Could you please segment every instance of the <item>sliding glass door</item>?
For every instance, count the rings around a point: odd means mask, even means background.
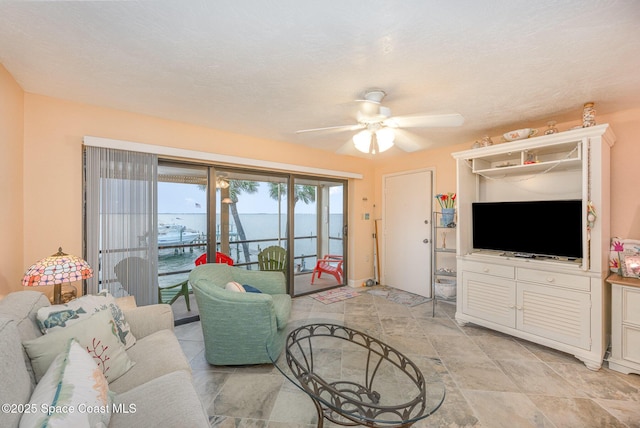
[[[346,284],[345,235],[346,181],[194,164],[160,161],[158,168],[158,207],[157,211],[158,281],[160,292],[166,295],[165,301],[171,303],[176,321],[192,319],[198,315],[196,301],[191,294],[187,306],[187,296],[180,294],[182,288],[177,286],[187,279],[189,272],[199,263],[226,263],[249,270],[260,270],[260,254],[282,248],[286,254],[281,269],[286,275],[289,292],[295,296],[314,292]]]
[[[158,177],[157,190],[158,196],[157,213],[158,277],[159,296],[162,303],[171,303],[175,320],[179,322],[195,318],[198,314],[196,302],[192,295],[186,295],[188,290],[181,285],[187,278],[196,263],[205,261],[209,234],[208,220],[209,216],[208,192],[209,168],[205,166],[165,162],[160,162],[158,168]]]
[[[335,180],[321,179],[309,177],[293,177],[293,186],[295,190],[292,200],[294,216],[293,257],[294,261],[293,280],[293,296],[316,292],[321,290],[346,284],[345,235],[346,225],[344,213],[345,212],[346,182]]]
[[[258,255],[266,249],[275,246],[287,249],[288,219],[288,209],[287,198],[288,180],[286,175],[273,175],[249,171],[222,169],[216,169],[216,219],[215,223],[216,237],[216,247],[215,251],[231,258],[235,266],[239,266],[251,270],[259,270]],[[289,267],[283,265],[283,270]]]

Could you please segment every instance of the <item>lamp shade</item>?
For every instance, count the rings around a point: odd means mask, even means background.
[[[364,130],[354,135],[353,138],[354,145],[356,149],[364,153],[369,153],[374,154],[385,151],[393,146],[395,135],[391,128],[383,127],[375,131],[375,134],[368,130]]]
[[[353,136],[353,140],[355,148],[360,151],[364,153],[369,153],[371,144],[372,134],[369,130],[363,130]]]
[[[382,128],[376,131],[376,137],[378,145],[378,151],[383,152],[387,150],[393,146],[395,136],[393,130],[389,128]]]
[[[53,285],[77,281],[90,278],[93,274],[93,270],[86,261],[79,257],[63,253],[60,247],[58,252],[35,263],[27,270],[23,278],[22,284],[25,286],[32,286]]]

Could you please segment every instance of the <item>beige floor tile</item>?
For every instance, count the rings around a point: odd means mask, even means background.
[[[595,402],[596,402],[611,414],[624,423],[630,428],[640,428],[640,403],[636,401],[626,401],[612,400],[596,399]]]
[[[449,357],[455,357],[456,359],[475,360],[488,360],[488,356],[482,350],[471,338],[464,336],[445,336],[429,335],[429,339],[433,345],[439,356],[445,359]]]
[[[236,372],[229,375],[219,394],[215,398],[212,404],[208,410],[210,415],[219,415],[239,418],[262,419],[268,419],[272,411],[279,391],[285,379],[279,375],[266,375],[260,376],[260,381],[258,382],[255,375]]]
[[[520,391],[529,394],[538,394],[551,396],[568,397],[585,397],[584,393],[568,382],[547,365],[543,363],[524,360],[501,360],[496,362],[505,374],[517,385]]]
[[[411,308],[390,302],[383,298],[363,292],[361,296],[327,306],[307,296],[293,299],[289,330],[319,319],[344,325],[379,338],[411,359],[422,372],[430,394],[439,385],[444,385],[446,393],[443,404],[435,413],[416,423],[413,427],[472,427],[476,428],[513,427],[640,427],[640,376],[621,374],[604,368],[598,371],[590,371],[574,356],[469,323],[461,327],[455,321],[455,306],[441,302],[436,305],[436,318],[431,317],[432,303],[428,302]],[[212,428],[310,428],[316,424],[316,411],[309,397],[271,365],[229,367],[208,365],[204,356],[204,343],[199,322],[176,327],[176,333],[192,367],[195,387],[210,415]],[[327,378],[331,379],[343,370],[360,370],[352,358],[341,356],[348,346],[331,339],[327,347],[336,353],[323,363]],[[338,426],[325,421],[326,428]],[[283,358],[285,372],[290,373]]]
[[[611,428],[626,427],[623,423],[605,410],[593,400],[582,398],[565,398],[545,396],[537,396],[533,395],[529,397],[541,411],[558,427],[603,428],[601,427]]]
[[[509,392],[483,392],[467,390],[462,390],[463,394],[484,426],[495,428],[555,427],[543,413],[525,394]],[[571,425],[563,425],[567,427]]]
[[[520,343],[510,338],[486,335],[488,336],[477,336],[473,337],[473,341],[480,347],[489,358],[496,360],[523,360],[533,362],[540,362],[539,358]]]
[[[618,376],[611,370],[603,368],[598,371],[594,371],[587,369],[584,365],[566,364],[555,364],[549,364],[557,373],[570,383],[590,397],[595,398],[614,400],[634,401],[640,403],[640,390],[627,382]]]
[[[489,360],[479,361],[481,360],[473,361],[462,359],[448,358],[445,363],[445,366],[461,389],[466,390],[492,391],[515,392],[519,391],[518,387],[511,381],[493,361]]]

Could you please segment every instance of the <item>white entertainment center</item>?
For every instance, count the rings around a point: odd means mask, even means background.
[[[457,163],[457,296],[456,321],[461,324],[473,323],[572,354],[594,371],[600,368],[609,342],[611,291],[607,283],[610,230],[609,194],[610,190],[610,150],[616,139],[609,126],[605,124],[453,153]],[[472,203],[477,202],[534,201],[581,199],[583,208],[582,259],[562,258],[524,258],[498,251],[473,249]],[[527,234],[527,226],[516,219],[504,218],[504,228],[495,233]],[[595,210],[596,220],[590,225],[587,218],[589,202]]]

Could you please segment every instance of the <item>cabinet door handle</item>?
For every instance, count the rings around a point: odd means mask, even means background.
[[[555,279],[554,277],[547,277],[547,282],[552,283],[556,280]]]
[[[423,239],[423,243],[427,244],[428,242],[429,244],[429,240],[427,239]]]
[[[488,273],[490,270],[490,269],[485,267],[484,269],[483,267],[483,271],[484,273]]]
[[[524,309],[523,308],[522,306],[516,306],[516,309],[520,311]]]

